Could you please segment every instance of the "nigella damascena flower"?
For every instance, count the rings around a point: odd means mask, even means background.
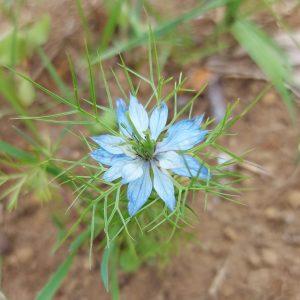
[[[117,117],[120,131],[120,135],[116,136],[107,134],[98,136],[91,138],[101,147],[91,153],[91,157],[102,164],[109,166],[109,169],[102,175],[104,180],[110,182],[121,178],[122,184],[128,184],[127,195],[129,201],[128,208],[129,213],[132,217],[142,207],[151,195],[153,187],[157,194],[165,203],[170,210],[174,210],[176,203],[174,192],[174,186],[171,174],[179,175],[185,177],[197,177],[204,180],[210,177],[208,169],[195,158],[185,153],[190,149],[204,140],[207,131],[201,129],[200,125],[203,119],[203,115],[190,119],[181,120],[167,128],[166,127],[168,112],[167,104],[162,103],[154,108],[149,119],[146,109],[138,101],[135,97],[131,95],[129,108],[122,99],[117,100],[116,104],[117,108]]]

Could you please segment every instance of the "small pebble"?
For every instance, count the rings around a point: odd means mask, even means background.
[[[13,257],[12,260],[15,263],[21,264],[25,263],[29,261],[34,257],[34,253],[32,248],[30,247],[23,247],[19,249],[18,250]]]
[[[268,207],[264,212],[265,217],[269,220],[274,221],[282,221],[282,211],[281,211],[274,207]]]
[[[239,237],[236,231],[231,227],[225,227],[224,231],[223,231],[226,238],[232,241],[236,241]]]
[[[294,190],[290,192],[289,191],[288,197],[288,201],[291,207],[296,208],[294,209],[300,208],[300,191],[298,190]]]
[[[260,256],[255,252],[253,251],[249,253],[247,257],[249,263],[252,267],[256,268],[260,267],[260,266],[262,262]]]
[[[272,91],[268,93],[263,97],[263,101],[266,105],[271,106],[275,105],[273,104],[276,103],[277,99],[277,95],[273,92]]]
[[[268,207],[264,212],[265,217],[270,221],[280,222],[284,223],[289,224],[293,223],[295,220],[295,216],[294,212],[287,210],[279,210],[278,208],[274,207]]]
[[[6,300],[7,299],[4,294],[0,291],[0,300]]]
[[[275,266],[278,264],[278,257],[277,253],[273,250],[269,248],[265,248],[263,249],[261,254],[263,262],[267,265],[270,266],[274,267]]]

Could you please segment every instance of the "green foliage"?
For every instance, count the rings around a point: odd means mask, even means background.
[[[3,35],[0,39],[0,65],[10,65],[12,61],[12,50],[15,54],[14,63],[16,66],[26,58],[31,57],[35,49],[40,46],[44,44],[48,39],[50,31],[50,19],[48,15],[45,15],[36,22],[28,26],[17,31],[13,27],[11,31],[10,31]]]
[[[227,3],[230,0],[212,0],[203,5],[201,5],[185,13],[180,16],[169,21],[164,22],[153,29],[153,34],[156,40],[157,39],[175,30],[177,26],[202,15],[218,7],[220,7]],[[149,33],[146,31],[138,36],[127,41],[120,42],[116,45],[111,47],[104,51],[100,51],[100,57],[98,54],[92,61],[94,64],[102,60],[110,58],[123,52],[128,51],[140,45],[147,44],[148,40]]]
[[[106,169],[103,165],[98,166],[90,160],[88,154],[94,148],[87,136],[106,132],[118,135],[113,101],[102,60],[144,44],[148,43],[149,75],[142,74],[127,66],[121,56],[119,65],[127,82],[127,86],[118,78],[116,70],[112,69],[110,74],[119,88],[120,95],[127,99],[127,90],[136,96],[142,86],[150,93],[145,106],[150,107],[164,99],[173,109],[172,124],[184,115],[192,115],[193,109],[205,87],[199,91],[185,89],[185,80],[182,76],[165,78],[162,73],[161,54],[156,44],[156,39],[170,34],[180,25],[219,7],[227,6],[226,25],[238,41],[272,81],[291,109],[292,102],[285,85],[291,75],[281,52],[268,36],[253,23],[242,19],[240,13],[240,5],[242,1],[231,1],[219,0],[207,1],[174,19],[165,21],[146,31],[141,18],[141,11],[138,6],[131,15],[126,2],[118,1],[111,4],[109,17],[103,33],[103,39],[99,42],[97,54],[90,58],[89,49],[91,38],[87,20],[80,0],[76,2],[82,25],[87,36],[86,57],[86,70],[87,86],[79,85],[73,60],[68,56],[73,87],[69,87],[59,75],[51,61],[41,47],[47,38],[49,31],[49,20],[44,19],[36,24],[14,32],[10,40],[10,44],[16,43],[15,62],[20,62],[27,55],[32,55],[32,50],[37,50],[42,62],[58,89],[57,93],[43,86],[26,74],[16,71],[15,64],[4,55],[7,64],[12,76],[6,76],[6,70],[0,69],[0,92],[11,104],[29,129],[33,138],[25,134],[21,134],[26,142],[28,151],[22,150],[0,140],[0,163],[10,169],[11,174],[0,174],[0,185],[4,186],[4,192],[1,199],[8,196],[8,208],[15,208],[21,195],[32,191],[41,200],[49,199],[53,196],[51,186],[59,184],[71,190],[74,196],[73,202],[67,210],[75,209],[77,216],[71,227],[60,230],[54,252],[68,240],[72,240],[68,255],[38,295],[36,299],[52,299],[68,274],[79,248],[88,245],[90,262],[93,258],[93,252],[103,249],[100,276],[106,289],[117,299],[119,294],[118,285],[118,269],[128,272],[135,272],[142,264],[152,262],[163,264],[177,251],[179,245],[192,237],[184,229],[194,222],[196,215],[189,203],[196,193],[202,194],[203,204],[205,208],[210,195],[241,204],[238,199],[239,184],[244,178],[238,173],[230,170],[228,166],[242,162],[243,158],[221,145],[218,139],[230,133],[231,127],[252,108],[263,95],[266,89],[239,115],[235,114],[236,103],[229,104],[223,120],[213,129],[211,125],[214,121],[208,118],[203,126],[211,130],[206,141],[189,152],[202,162],[214,162],[210,167],[213,177],[211,181],[186,180],[178,176],[174,176],[177,204],[175,211],[171,213],[162,203],[154,192],[146,204],[134,218],[130,217],[127,210],[126,188],[119,183],[105,183],[101,176]],[[32,103],[34,95],[32,87],[44,93],[53,107],[60,105],[59,113],[31,116],[25,108]],[[47,122],[62,128],[60,138],[50,144],[36,132],[38,122]],[[73,160],[57,154],[58,148],[69,148],[68,140],[75,137],[82,145],[84,154],[82,158]],[[100,73],[107,96],[107,105],[99,104],[99,89],[97,77]],[[126,39],[112,46],[117,26],[126,28]],[[230,156],[230,161],[220,165],[215,163],[219,152],[224,152]],[[183,93],[190,99],[182,109],[178,108],[177,98]],[[32,43],[31,47],[26,46],[28,37]],[[170,55],[165,53],[164,61]],[[17,81],[18,89],[14,88]],[[121,33],[125,30],[120,28]]]
[[[69,255],[65,260],[59,267],[57,270],[51,277],[45,286],[38,294],[36,298],[36,300],[51,300],[57,291],[60,286],[61,286],[62,282],[68,273],[72,265],[74,257],[74,255]]]
[[[269,36],[268,36],[253,23],[245,20],[237,20],[232,26],[231,30],[233,35],[246,50],[250,56],[257,64],[271,81],[281,95],[286,104],[289,112],[293,118],[295,114],[292,96],[286,87],[286,84],[291,82],[291,69],[288,63],[287,57],[271,39]]]
[[[25,58],[30,58],[36,49],[47,41],[50,31],[50,19],[48,15],[41,17],[38,21],[23,28],[19,29],[17,22],[17,13],[13,17],[13,26],[11,30],[0,38],[0,94],[12,107],[16,112],[18,114],[24,117],[28,115],[26,108],[32,104],[35,98],[35,92],[32,84],[31,83],[20,78],[15,79],[14,76],[8,76],[5,71],[1,67],[1,65],[17,67]],[[38,139],[36,128],[30,120],[24,120],[24,122],[37,139]]]
[[[106,246],[103,252],[101,264],[101,278],[104,286],[107,291],[109,291],[109,261],[111,254],[114,250],[114,246],[113,244],[108,247]]]
[[[71,244],[69,248],[69,252],[70,252],[65,260],[59,265],[57,269],[52,275],[49,279],[45,286],[43,288],[38,294],[36,298],[36,300],[49,300],[53,299],[54,296],[61,285],[62,285],[63,281],[67,275],[71,268],[76,254],[79,249],[83,244],[88,236],[90,230],[86,230],[77,236]]]

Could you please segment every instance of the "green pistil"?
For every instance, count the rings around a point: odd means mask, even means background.
[[[145,139],[142,139],[138,141],[134,141],[133,144],[133,148],[134,150],[138,155],[139,156],[146,160],[151,160],[155,151],[155,143],[152,139],[151,141],[150,134],[148,133],[146,133]]]

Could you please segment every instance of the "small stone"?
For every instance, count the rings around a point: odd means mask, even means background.
[[[262,250],[262,259],[265,264],[269,266],[276,266],[278,263],[278,257],[277,253],[273,250],[269,248],[265,248],[263,249]]]
[[[232,241],[236,241],[238,238],[239,237],[236,231],[231,227],[225,227],[224,231],[223,231],[226,238]]]
[[[22,247],[24,248],[20,248],[16,254],[16,256],[18,263],[25,263],[33,258],[34,254],[32,248],[28,247]]]
[[[247,258],[249,263],[252,267],[256,268],[260,267],[261,263],[262,263],[261,260],[260,256],[255,252],[254,251],[250,253],[249,253]]]
[[[4,294],[0,291],[0,300],[6,300],[7,299]]]
[[[282,212],[276,208],[274,207],[268,207],[265,211],[264,213],[267,219],[273,221],[282,221]]]
[[[270,92],[266,94],[263,98],[263,102],[267,105],[271,106],[274,105],[274,104],[277,100],[277,96],[274,92]]]
[[[233,297],[235,292],[234,287],[230,285],[223,285],[221,291],[222,295],[225,297]]]
[[[300,191],[298,190],[295,190],[291,191],[288,195],[288,201],[291,207],[296,208],[294,209],[299,208],[300,208]]]

